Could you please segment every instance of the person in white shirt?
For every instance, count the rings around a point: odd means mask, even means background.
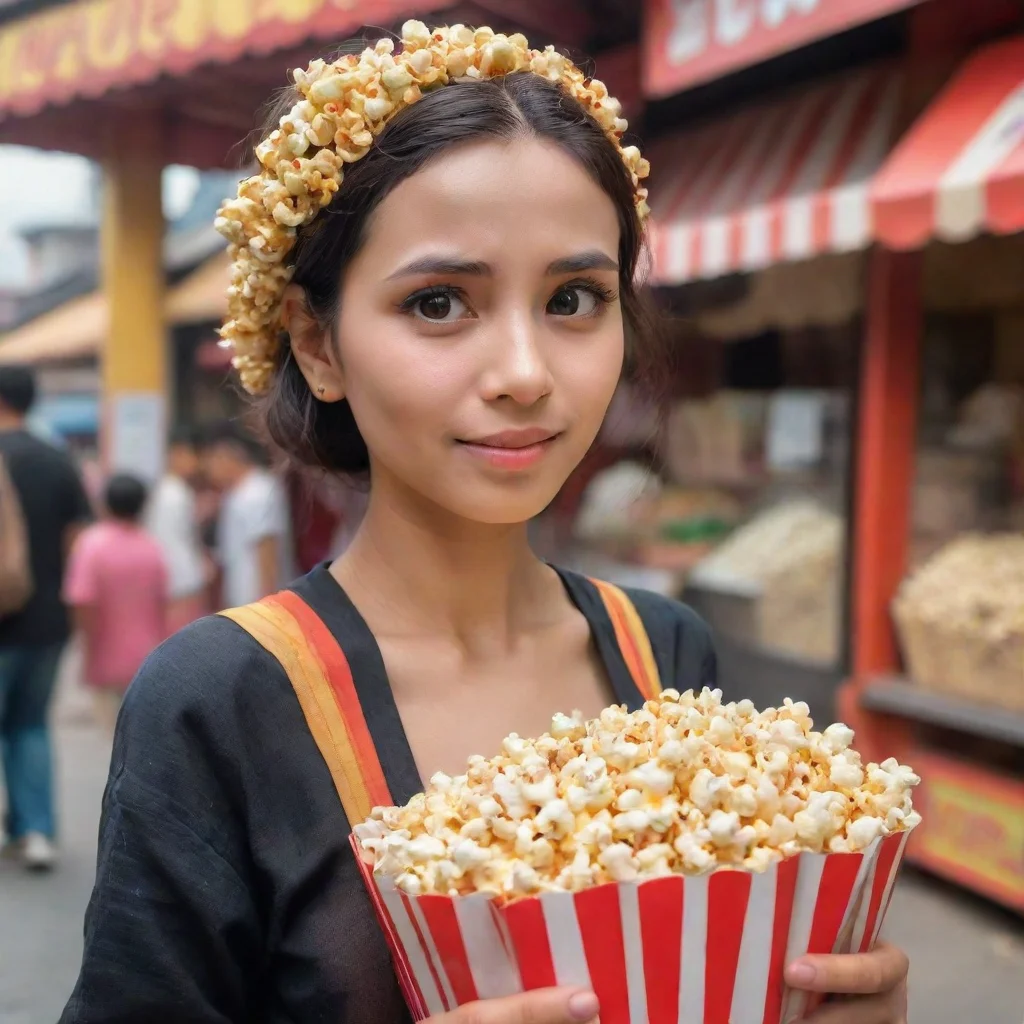
[[[193,484],[199,472],[199,461],[196,440],[192,432],[182,429],[173,433],[169,443],[166,473],[154,487],[147,505],[144,524],[147,531],[161,545],[169,575],[169,596],[168,621],[171,631],[176,631],[208,612],[206,596],[210,572],[200,535]]]
[[[236,424],[228,422],[210,430],[203,447],[203,468],[209,480],[223,495],[217,530],[217,551],[223,575],[222,599],[227,608],[245,605],[277,591],[290,581],[294,572],[291,529],[286,491],[276,476],[260,465],[260,448]]]

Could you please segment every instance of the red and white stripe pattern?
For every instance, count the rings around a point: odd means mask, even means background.
[[[500,907],[486,897],[407,897],[383,879],[378,886],[365,864],[362,871],[388,939],[411,1013],[419,1020],[472,1001],[555,985],[577,985],[592,989],[600,999],[602,1024],[791,1024],[815,1008],[821,1000],[784,987],[784,966],[803,953],[863,952],[873,947],[889,904],[909,833],[877,841],[865,854],[801,855],[758,875],[726,870],[705,876],[606,885],[577,894],[553,892]]]
[[[890,151],[899,100],[901,75],[890,67],[871,69],[830,81],[776,102],[750,109],[734,117],[677,137],[653,148],[651,161],[657,175],[652,188],[653,283],[666,285],[760,269],[777,262],[805,259],[826,252],[856,251],[872,241],[869,195],[872,178]]]
[[[918,248],[933,237],[958,242],[986,231],[1007,234],[1024,231],[1024,35],[989,46],[972,57],[905,138],[876,180],[871,197],[878,238],[892,249]]]

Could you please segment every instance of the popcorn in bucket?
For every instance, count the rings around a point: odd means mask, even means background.
[[[602,1024],[790,1024],[816,1008],[821,997],[785,988],[784,966],[805,953],[867,952],[877,940],[909,834],[919,821],[909,798],[918,776],[894,761],[865,766],[850,748],[853,733],[842,725],[816,733],[803,703],[757,713],[750,702],[723,705],[719,690],[696,695],[668,691],[636,713],[610,707],[595,721],[557,715],[550,733],[532,742],[511,735],[496,759],[473,758],[464,777],[435,776],[429,788],[403,808],[377,808],[351,839],[412,1013],[419,1020],[469,1002],[555,985],[577,985],[593,990],[600,1000]]]

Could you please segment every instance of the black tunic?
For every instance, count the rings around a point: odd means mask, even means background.
[[[330,774],[311,736],[293,689],[277,661],[235,623],[215,616],[193,625],[154,652],[130,689],[119,721],[101,821],[97,879],[86,917],[84,962],[78,982],[62,1018],[63,1024],[209,1024],[216,1022],[392,1024],[409,1019],[348,842],[350,830]],[[373,634],[327,568],[319,568],[292,588],[321,616],[346,653],[391,796],[401,804],[423,789]],[[707,627],[685,606],[646,592],[629,591],[650,637],[663,684],[683,689],[714,684],[716,665]],[[568,594],[587,620],[617,700],[634,708],[640,703],[598,592],[584,577],[562,572]]]

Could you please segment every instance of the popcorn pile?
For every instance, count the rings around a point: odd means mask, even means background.
[[[461,24],[431,30],[421,21],[409,20],[402,27],[399,47],[388,37],[357,54],[345,55],[332,62],[314,60],[306,70],[296,69],[293,76],[300,98],[274,131],[255,150],[262,171],[240,183],[237,197],[222,204],[214,227],[229,240],[233,265],[228,297],[228,317],[220,336],[234,348],[234,364],[246,389],[252,393],[265,392],[271,380],[279,343],[281,296],[292,275],[284,260],[295,244],[297,228],[311,222],[331,201],[341,184],[345,165],[363,158],[394,113],[420,99],[425,91],[462,79],[491,78],[526,70],[561,86],[596,121],[623,160],[632,178],[637,216],[642,221],[648,213],[647,191],[641,184],[650,167],[637,148],[620,144],[628,123],[621,116],[621,105],[599,80],[587,78],[573,62],[550,46],[541,51],[531,48],[523,34],[504,35],[486,27],[473,29]]]
[[[1024,634],[1024,536],[1016,534],[965,534],[941,550],[904,582],[897,597],[897,614],[910,615],[924,622],[978,636],[995,645]]]
[[[862,851],[878,838],[916,826],[921,818],[912,808],[911,791],[921,779],[895,760],[865,765],[851,746],[854,732],[840,723],[815,733],[806,703],[785,700],[783,707],[758,712],[751,701],[723,704],[720,690],[705,689],[698,695],[667,690],[636,713],[615,705],[588,723],[579,714],[555,716],[550,732],[533,741],[509,735],[499,757],[471,757],[465,776],[434,775],[427,790],[401,808],[378,808],[354,831],[366,861],[410,895],[490,893],[508,900],[552,890],[577,891],[611,881],[628,881],[676,874],[697,875],[724,868],[761,872],[776,862],[803,852],[834,853]]]

